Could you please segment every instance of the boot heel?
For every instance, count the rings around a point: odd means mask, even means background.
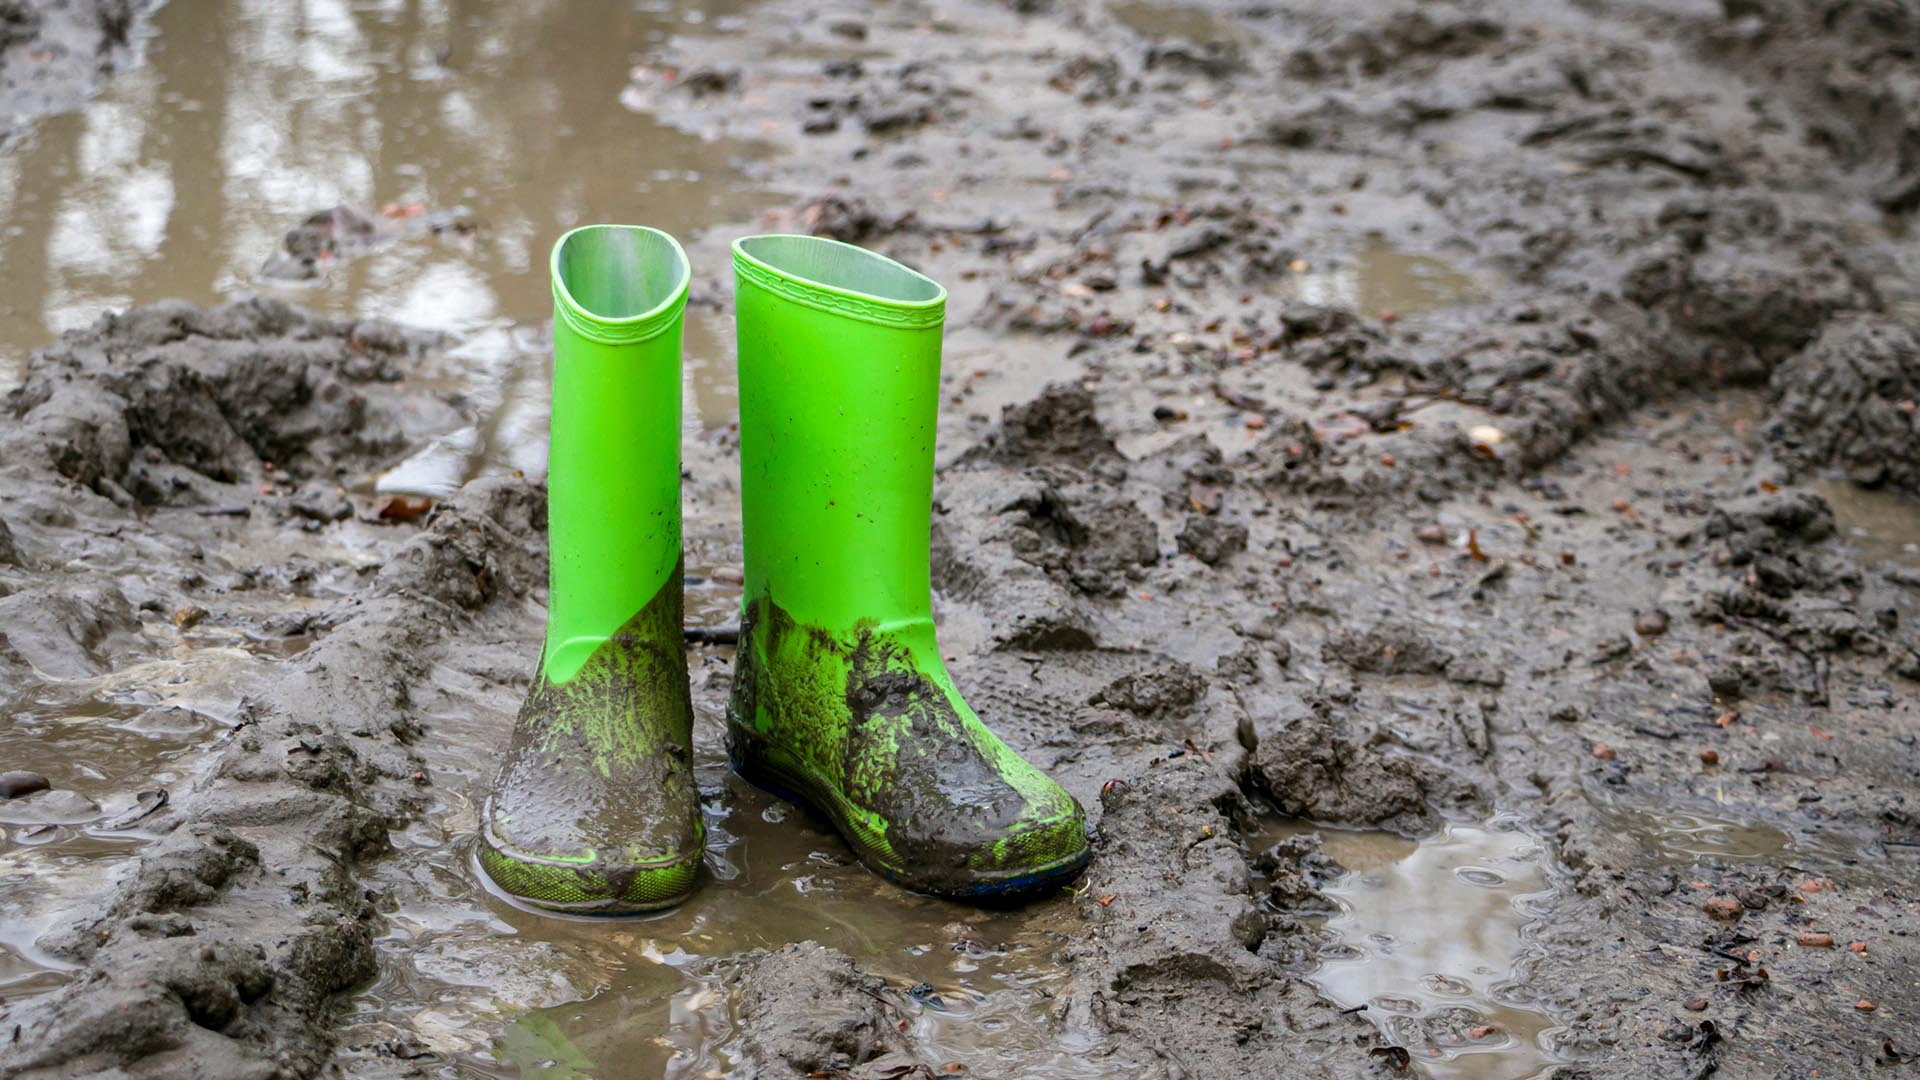
[[[729,716],[726,743],[728,750],[730,767],[735,774],[750,784],[782,800],[802,807],[818,816],[825,816],[817,805],[798,790],[799,786],[777,771],[761,764],[755,758],[764,759],[764,751],[755,754],[753,746],[762,742],[743,728]]]

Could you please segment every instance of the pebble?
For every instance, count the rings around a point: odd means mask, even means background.
[[[1705,902],[1702,909],[1715,920],[1732,921],[1739,919],[1744,913],[1744,907],[1738,899],[1730,896],[1717,896]]]
[[[1708,1006],[1708,1001],[1704,998],[1695,998],[1686,1002],[1684,1007],[1688,1010],[1697,1012],[1705,1010]]]
[[[1710,749],[1702,749],[1698,755],[1699,759],[1704,766],[1716,766],[1719,762],[1719,756],[1716,750]]]
[[[1445,529],[1437,524],[1431,524],[1420,528],[1416,535],[1420,542],[1431,545],[1442,545],[1446,543],[1447,537]]]
[[[7,771],[0,774],[0,798],[12,799],[36,792],[49,790],[51,786],[50,781],[43,775],[26,771]]]
[[[1669,617],[1665,611],[1660,609],[1652,609],[1636,614],[1634,621],[1634,630],[1640,635],[1646,637],[1658,636],[1667,632],[1669,625]]]
[[[1592,750],[1592,755],[1596,758],[1602,760],[1614,760],[1617,756],[1615,750],[1607,744],[1601,743],[1594,746]]]
[[[1797,940],[1799,946],[1809,948],[1828,948],[1833,946],[1834,940],[1830,934],[1810,931],[1799,933]]]

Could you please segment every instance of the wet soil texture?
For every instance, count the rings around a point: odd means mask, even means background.
[[[1920,1055],[1920,426],[1919,6],[1797,0],[1680,4],[1533,2],[841,4],[772,0],[729,7],[652,6],[587,32],[562,4],[333,10],[307,24],[242,5],[208,15],[175,4],[94,37],[83,82],[146,51],[76,113],[17,121],[0,159],[0,304],[0,773],[0,1076],[1737,1077],[1893,1075]],[[722,739],[740,578],[725,247],[731,235],[785,228],[871,245],[951,290],[934,527],[936,608],[954,681],[991,726],[1087,805],[1095,862],[1076,887],[1017,910],[981,910],[904,894],[867,874],[824,825],[729,776]],[[682,909],[641,922],[568,922],[521,912],[481,889],[470,862],[477,810],[533,668],[544,589],[540,254],[561,227],[638,219],[682,233],[695,264],[685,457],[695,772],[708,822],[708,881]],[[0,3],[7,110],[16,106],[37,29],[80,10]],[[278,72],[292,106],[262,112],[259,71]],[[137,213],[171,168],[158,225]],[[138,115],[167,137],[128,143]]]

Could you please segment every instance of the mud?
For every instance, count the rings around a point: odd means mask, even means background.
[[[32,0],[9,0],[0,6],[0,145],[38,116],[67,111],[80,105],[106,76],[138,59],[144,20],[156,4],[148,0],[81,0],[69,3],[45,3]]]
[[[571,185],[517,184],[441,123],[408,120],[455,178],[443,191],[414,192],[384,158],[380,190],[272,195],[242,243],[210,263],[189,235],[140,256],[125,282],[74,274],[15,291],[6,357],[20,381],[0,409],[0,684],[10,724],[3,768],[44,774],[43,820],[10,825],[0,897],[0,1073],[71,1075],[1878,1076],[1916,1056],[1915,87],[1912,5],[1114,4],[1070,1],[830,10],[785,1],[631,15],[636,60],[618,34],[491,7],[444,34],[368,22],[361,47],[403,60],[376,67],[376,102],[435,102],[406,116],[474,117],[528,149],[527,161],[620,161]],[[731,650],[704,643],[689,653],[709,880],[684,907],[644,923],[582,925],[526,915],[486,895],[467,858],[537,648],[542,578],[538,381],[508,358],[538,355],[544,293],[537,250],[563,224],[530,208],[535,190],[579,219],[631,219],[633,176],[654,184],[697,272],[688,346],[687,619],[723,639],[738,607],[737,462],[727,431],[725,239],[740,232],[799,229],[867,243],[945,283],[951,290],[933,529],[937,615],[955,684],[993,728],[1081,800],[1095,831],[1094,862],[1061,894],[1010,913],[946,906],[874,879],[821,824],[727,777],[723,740]],[[202,305],[251,275],[313,205],[466,205],[486,224],[473,246],[384,242],[307,286],[319,315],[271,303],[99,308],[180,294]],[[577,129],[501,91],[556,48],[573,49],[581,79],[532,97],[563,103]],[[381,520],[375,499],[383,474],[447,500],[416,521]],[[98,197],[99,180],[44,170],[53,116],[19,144],[34,182]],[[678,155],[718,180],[661,179],[606,146]],[[475,307],[381,291],[430,271]],[[153,71],[193,76],[166,41],[185,14],[159,12]],[[57,215],[11,196],[29,239],[54,235]],[[171,220],[224,227],[184,186]],[[47,328],[89,326],[20,364]],[[40,264],[4,240],[8,281]]]

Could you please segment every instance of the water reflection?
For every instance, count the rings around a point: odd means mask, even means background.
[[[1441,260],[1428,255],[1399,250],[1378,237],[1369,237],[1357,251],[1323,266],[1315,266],[1294,275],[1290,291],[1300,299],[1312,303],[1344,307],[1371,318],[1389,312],[1402,317],[1483,300],[1488,292],[1481,281]]]
[[[455,6],[443,0],[210,0],[160,9],[146,63],[121,74],[83,111],[45,119],[10,146],[0,174],[0,390],[19,381],[27,353],[61,331],[90,323],[105,309],[175,296],[206,304],[261,291],[336,314],[386,317],[466,335],[492,329],[497,345],[528,345],[504,333],[513,324],[544,324],[550,307],[544,255],[553,237],[587,220],[644,221],[687,237],[719,223],[743,223],[779,200],[746,175],[756,155],[751,147],[693,136],[616,105],[632,64],[689,23],[679,6],[595,8],[591,19],[559,0],[492,0]],[[343,204],[375,216],[382,206],[465,207],[483,230],[471,248],[412,235],[332,266],[309,286],[265,281],[258,271],[289,230],[313,211]],[[687,331],[689,425],[724,425],[732,416],[730,328],[706,309],[694,310]],[[502,350],[489,365],[495,407],[521,399],[498,391],[501,367],[545,365],[536,341],[532,350]],[[533,434],[530,424],[492,420],[478,407],[472,420],[516,436]],[[744,0],[701,5],[709,18],[743,10]]]
[[[1350,872],[1322,890],[1340,906],[1325,924],[1337,941],[1321,950],[1319,966],[1308,979],[1330,999],[1345,1007],[1361,1006],[1392,1043],[1406,1047],[1428,1076],[1480,1080],[1512,1080],[1540,1075],[1554,1064],[1547,1044],[1555,1024],[1532,1001],[1524,980],[1528,928],[1535,918],[1530,898],[1549,890],[1548,857],[1541,842],[1515,830],[1457,824],[1416,843],[1374,833],[1323,832],[1325,852]]]

